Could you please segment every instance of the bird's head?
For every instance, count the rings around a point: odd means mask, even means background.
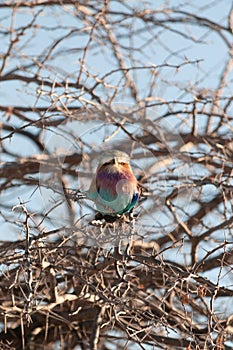
[[[118,171],[118,170],[123,171],[123,170],[127,171],[131,171],[130,163],[130,159],[128,155],[125,153],[121,151],[116,150],[112,150],[106,152],[101,156],[97,170],[97,173],[99,170],[108,169],[110,173],[111,172]]]

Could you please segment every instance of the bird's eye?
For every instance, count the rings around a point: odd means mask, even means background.
[[[124,166],[125,165],[127,164],[124,162],[119,162],[119,164]]]

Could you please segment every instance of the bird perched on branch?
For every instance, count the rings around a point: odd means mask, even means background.
[[[119,217],[124,214],[128,213],[130,214],[137,203],[139,199],[140,193],[137,180],[132,171],[130,164],[130,158],[126,153],[116,150],[105,152],[100,159],[98,167],[88,192],[88,197],[95,202],[99,217],[113,217]]]

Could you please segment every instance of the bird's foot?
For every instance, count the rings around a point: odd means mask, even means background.
[[[108,226],[112,226],[114,222],[118,219],[119,215],[115,216],[108,215],[104,215],[98,212],[98,213],[95,214],[95,218],[90,223],[91,225],[101,227],[105,227],[106,225]]]
[[[105,221],[103,220],[97,220],[95,219],[89,222],[89,224],[93,226],[101,227],[105,225]]]
[[[93,220],[89,223],[94,226],[114,226],[112,225],[116,222],[123,223],[121,222],[129,223],[135,220],[135,218],[139,215],[132,212],[129,213],[112,215],[104,215],[100,213],[96,213],[94,220]]]
[[[123,214],[122,217],[123,221],[129,223],[133,221],[137,218],[138,214],[132,213],[134,212],[128,212],[130,213]]]

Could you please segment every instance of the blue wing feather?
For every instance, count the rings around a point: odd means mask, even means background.
[[[123,211],[122,214],[124,213],[128,213],[134,208],[137,203],[139,199],[140,195],[139,191],[137,190],[138,191],[134,193],[131,201],[126,207]]]

